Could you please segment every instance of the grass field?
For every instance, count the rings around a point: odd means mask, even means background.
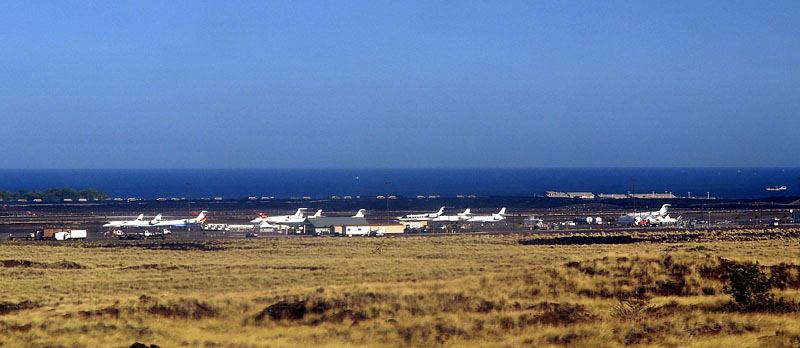
[[[128,347],[136,342],[163,347],[415,347],[443,346],[464,347],[532,347],[555,346],[598,347],[640,346],[699,347],[800,347],[800,315],[796,312],[746,312],[728,308],[730,296],[722,292],[726,281],[725,264],[759,261],[767,273],[781,271],[783,287],[772,291],[789,301],[800,301],[798,269],[800,239],[789,238],[749,241],[723,241],[700,243],[642,243],[618,245],[519,245],[528,235],[386,238],[273,238],[207,242],[56,243],[0,243],[0,347]]]

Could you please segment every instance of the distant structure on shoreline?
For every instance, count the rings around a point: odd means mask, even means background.
[[[601,193],[596,195],[591,192],[571,192],[549,191],[545,191],[545,197],[552,198],[565,198],[572,199],[576,198],[583,199],[625,199],[629,198],[650,199],[671,199],[678,198],[672,192],[662,193],[651,192],[653,193],[630,194],[612,193],[611,194]]]

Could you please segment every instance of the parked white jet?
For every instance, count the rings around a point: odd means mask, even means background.
[[[132,227],[143,222],[144,222],[144,214],[139,214],[137,218],[133,220],[117,221],[110,221],[110,222],[103,225],[101,226],[106,228],[110,227],[112,228],[121,227]]]
[[[396,220],[405,222],[418,221],[429,221],[443,215],[445,207],[441,207],[436,213],[416,214],[411,214],[396,218]]]
[[[298,208],[297,212],[292,215],[268,216],[262,213],[258,213],[258,217],[250,221],[252,223],[256,223],[267,222],[271,224],[279,224],[300,223],[305,220],[305,213],[307,210],[307,208]],[[317,212],[321,215],[321,210]]]
[[[186,227],[190,226],[204,223],[206,220],[207,211],[201,211],[196,218],[159,221],[153,226],[162,227],[168,226],[173,227]]]
[[[229,230],[237,230],[242,231],[242,230],[265,229],[276,229],[280,227],[279,225],[273,225],[266,221],[260,221],[262,222],[249,225],[243,225],[231,224],[227,226]]]
[[[653,216],[649,217],[645,220],[649,225],[668,225],[677,223],[678,219],[670,217],[668,213],[667,215],[654,217]]]
[[[456,215],[442,215],[432,219],[431,221],[440,222],[453,222],[464,221],[468,220],[471,214],[469,208],[467,208],[463,213],[459,213]]]
[[[308,217],[305,215],[306,208],[300,208],[296,214],[289,217],[282,221],[277,221],[272,224],[278,225],[301,225],[305,223]],[[322,211],[320,208],[315,214],[310,217],[322,217]],[[261,225],[262,228],[270,226]]]
[[[136,227],[150,226],[155,225],[162,221],[162,215],[163,214],[159,213],[153,219],[146,223],[135,224]]]
[[[466,221],[470,222],[474,222],[489,223],[498,222],[502,221],[506,219],[505,214],[506,209],[504,206],[498,213],[490,215],[479,216],[475,216],[471,217]]]
[[[662,222],[655,222],[658,221],[669,221],[673,223],[675,219],[669,218],[667,211],[670,204],[663,204],[660,210],[651,212],[631,213],[624,215],[620,216],[618,220],[619,224],[626,225],[639,225],[644,223],[653,224],[658,224]]]

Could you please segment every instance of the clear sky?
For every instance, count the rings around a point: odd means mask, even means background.
[[[800,1],[422,1],[364,1],[1,1],[0,11],[0,168],[153,168],[530,167],[617,167],[800,166]]]

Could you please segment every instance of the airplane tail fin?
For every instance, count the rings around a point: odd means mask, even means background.
[[[201,211],[198,215],[196,219],[196,222],[199,223],[204,223],[206,220],[207,211]]]
[[[443,215],[445,208],[444,206],[440,208],[435,215],[437,217]]]
[[[298,209],[294,215],[294,217],[299,218],[303,217],[304,214],[307,209],[308,208],[298,208]]]
[[[365,209],[359,209],[358,212],[352,217],[364,217],[365,211]]]
[[[465,215],[471,215],[470,208],[466,208],[464,212],[459,215],[467,216]]]
[[[136,219],[136,221],[142,221],[144,217],[144,214],[139,214],[139,215]]]
[[[262,213],[260,212],[256,215],[258,216],[249,222],[254,223],[258,223],[263,221],[267,221],[266,220],[267,217]]]
[[[163,214],[159,213],[152,219],[150,223],[153,224],[155,224],[161,221],[162,219],[162,215]]]
[[[322,209],[319,209],[312,217],[316,218],[321,217],[322,217]]]
[[[505,215],[506,209],[504,206],[499,212],[498,215],[503,216]]]
[[[664,204],[659,211],[660,214],[662,215],[666,213],[670,204]]]

